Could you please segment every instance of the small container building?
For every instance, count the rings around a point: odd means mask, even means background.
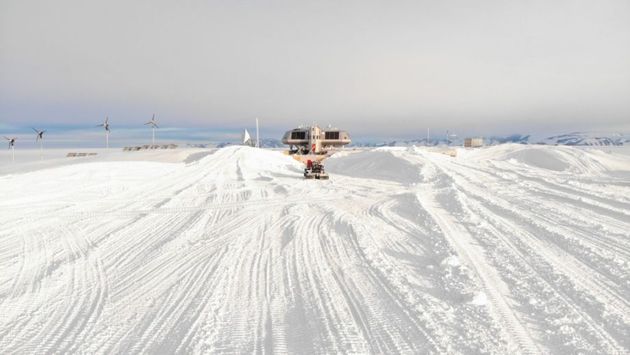
[[[483,147],[483,138],[465,138],[464,143],[464,147],[469,148]]]

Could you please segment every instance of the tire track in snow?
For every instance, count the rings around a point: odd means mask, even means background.
[[[537,253],[544,258],[545,262],[550,262],[554,268],[562,268],[565,274],[575,274],[574,271],[562,265],[563,261],[552,253],[546,252],[544,246],[539,246],[534,243],[528,244],[533,241],[533,236],[523,241],[525,245],[528,245],[529,250],[529,254],[524,254],[514,243],[504,236],[508,233],[514,233],[513,225],[507,221],[498,216],[494,215],[489,210],[482,211],[484,216],[493,216],[489,219],[498,226],[501,230],[497,230],[493,227],[489,227],[494,237],[501,241],[505,245],[509,248],[511,252],[526,263],[531,273],[537,275],[538,280],[542,281],[560,297],[564,303],[584,320],[587,325],[599,335],[609,346],[609,351],[616,353],[622,353],[626,351],[622,346],[586,312],[576,306],[575,301],[566,291],[553,284],[548,275],[545,275],[543,271],[538,270],[540,266],[532,263],[525,255],[534,255]],[[614,305],[619,304],[618,300],[607,299],[606,304],[610,304]],[[606,289],[605,285],[599,285],[604,289]],[[476,208],[483,209],[479,204]],[[521,232],[515,234],[521,235]],[[622,308],[626,307],[618,305]],[[488,221],[488,218],[483,219]],[[468,202],[474,204],[474,202]]]
[[[599,280],[605,276],[600,274],[592,275],[592,270],[558,248],[554,249],[555,253],[548,250],[550,245],[541,245],[538,239],[527,232],[526,228],[515,228],[514,221],[518,221],[518,216],[514,215],[509,222],[488,210],[488,215],[493,215],[495,221],[501,221],[504,230],[522,239],[524,244],[530,246],[533,253],[541,256],[546,262],[550,262],[556,270],[570,279],[578,288],[588,292],[603,300],[606,305],[613,308],[619,316],[626,317],[629,309],[626,300],[613,291],[604,283]],[[586,312],[579,308],[571,297],[547,281],[547,277],[540,275],[541,280],[545,280],[551,289],[555,290],[569,308],[573,309],[599,337],[605,341],[613,352],[622,353],[626,351],[605,329]],[[474,198],[493,205],[495,200],[488,199],[481,190],[468,188],[461,201],[481,206]],[[467,184],[464,184],[451,174],[449,176],[455,178],[458,187],[471,186],[471,180],[467,178]],[[512,211],[507,202],[499,206],[503,210]],[[451,168],[450,161],[449,164],[440,164],[442,170]],[[461,173],[460,168],[448,170],[454,172]],[[512,244],[504,238],[501,238],[508,246]],[[526,209],[520,212],[526,214]],[[576,273],[576,268],[582,271]],[[571,268],[567,263],[573,264]],[[517,252],[517,248],[512,250]]]
[[[432,341],[434,352],[472,352],[487,351],[488,344],[498,344],[495,333],[476,337],[474,341],[467,344],[460,343],[461,333],[480,331],[478,335],[484,334],[488,326],[480,326],[479,320],[467,313],[457,313],[460,318],[458,324],[453,324],[451,315],[438,311],[445,308],[453,308],[468,313],[467,307],[461,300],[453,299],[454,303],[446,304],[440,299],[437,304],[425,295],[415,296],[419,286],[428,282],[448,288],[443,291],[445,295],[453,292],[460,294],[464,289],[454,289],[447,283],[466,281],[459,279],[448,279],[453,276],[442,273],[441,268],[432,273],[440,279],[425,280],[423,276],[417,274],[418,270],[403,268],[411,259],[385,261],[390,258],[377,249],[396,251],[402,256],[408,254],[410,258],[431,258],[439,264],[448,254],[442,256],[426,254],[437,247],[440,254],[448,251],[447,241],[433,236],[438,227],[430,222],[430,218],[415,197],[409,187],[405,188],[399,185],[383,193],[366,195],[353,191],[353,196],[361,196],[359,200],[353,199],[352,203],[344,206],[349,216],[358,215],[348,220],[352,227],[361,231],[356,233],[374,250],[370,252],[379,261],[374,269],[385,279],[395,279],[396,283],[386,283],[386,289],[396,293],[391,299],[402,304],[401,309],[408,311],[417,311],[409,319],[414,319],[419,330],[426,328],[425,337],[437,339]],[[393,201],[403,203],[402,209],[407,216],[403,218],[396,213],[392,213]],[[347,178],[343,185],[346,190],[354,190],[354,179]],[[369,202],[364,207],[362,202],[364,195]],[[419,284],[411,285],[408,279],[413,275],[412,281]],[[408,205],[414,201],[415,205]],[[433,269],[424,269],[425,272]]]
[[[86,254],[87,248],[78,249],[70,245],[82,240],[80,233],[72,227],[66,226],[58,220],[51,220],[44,226],[25,233],[32,235],[33,240],[38,240],[30,254],[36,253],[41,249],[48,258],[29,258],[32,272],[28,277],[23,274],[16,276],[14,291],[20,292],[12,297],[29,298],[29,302],[23,303],[22,307],[36,313],[47,312],[46,322],[40,324],[28,322],[28,318],[21,318],[21,325],[9,328],[14,333],[6,338],[11,338],[11,342],[2,348],[18,351],[46,351],[43,349],[68,349],[81,332],[87,332],[99,314],[99,307],[102,306],[107,289],[102,271],[91,265],[99,260]],[[65,294],[72,307],[64,307],[56,303],[49,304],[50,299],[37,297],[38,292],[52,292]],[[26,346],[25,342],[34,338],[40,340],[37,348],[32,344]],[[81,305],[85,306],[86,314],[81,314]],[[69,326],[73,326],[73,331],[68,333]],[[80,303],[78,307],[74,302],[75,298]],[[69,274],[65,278],[59,272]],[[58,287],[65,283],[65,288]]]
[[[598,267],[595,271],[605,277],[614,277],[616,282],[624,283],[627,272],[618,271],[620,265],[612,258],[597,253],[588,245],[582,242],[592,242],[594,237],[587,233],[582,233],[579,227],[570,228],[556,223],[559,219],[558,214],[565,213],[560,206],[552,206],[546,211],[540,213],[536,212],[540,207],[546,205],[545,200],[535,205],[517,206],[523,198],[512,194],[506,198],[499,195],[504,191],[496,191],[496,198],[488,199],[485,186],[476,186],[475,179],[468,170],[460,168],[449,164],[449,168],[453,173],[457,172],[460,181],[466,181],[469,193],[476,198],[486,201],[489,205],[493,205],[502,210],[510,213],[510,217],[517,221],[523,221],[527,223],[529,229],[537,234],[551,236],[548,240],[575,258],[580,260],[587,268]],[[578,216],[579,220],[588,220],[590,215]],[[622,255],[627,247],[620,246]],[[593,262],[592,258],[596,258],[598,262]],[[613,243],[613,248],[620,243]],[[615,271],[615,275],[610,273]]]
[[[361,227],[365,222],[359,223],[350,215],[344,215],[337,223],[344,225],[345,232],[340,233],[335,237],[348,239],[360,261],[356,263],[366,275],[365,276],[378,288],[378,293],[372,292],[365,292],[359,297],[368,299],[367,304],[394,304],[396,313],[399,321],[387,322],[391,324],[400,324],[400,327],[394,327],[395,331],[401,339],[394,342],[394,344],[400,344],[406,342],[406,347],[397,347],[396,351],[404,353],[421,348],[433,352],[444,352],[449,348],[444,339],[437,340],[437,336],[427,329],[427,323],[436,321],[434,314],[428,316],[429,320],[421,320],[414,307],[408,298],[413,289],[396,283],[391,280],[392,275],[388,275],[383,269],[381,264],[378,268],[360,244],[359,237],[373,240],[377,238],[371,234],[367,228]],[[381,321],[389,317],[381,313],[377,318]],[[392,313],[394,310],[383,310],[383,312]],[[412,328],[403,326],[403,324],[411,324]],[[383,301],[383,295],[390,301]],[[440,322],[443,326],[443,318]],[[377,293],[381,296],[376,297]]]
[[[557,191],[540,187],[533,187],[528,183],[518,183],[517,186],[527,190],[518,193],[512,192],[515,185],[510,179],[506,180],[497,174],[480,167],[474,167],[455,162],[448,165],[473,186],[479,179],[479,174],[483,174],[496,184],[498,179],[509,184],[510,188],[505,190],[500,190],[501,194],[508,194],[510,203],[517,203],[532,200],[527,197],[531,194],[546,197],[530,201],[532,205],[524,207],[522,212],[529,211],[529,216],[535,215],[536,220],[546,221],[550,224],[563,229],[563,234],[573,234],[580,232],[580,239],[596,245],[602,249],[614,248],[616,252],[624,256],[630,255],[630,243],[622,238],[630,227],[627,218],[616,219],[605,215],[597,214],[598,218],[593,219],[593,209],[578,208],[574,204],[572,209],[565,209],[551,202],[567,197],[569,202],[582,202],[584,198],[580,194],[570,195],[563,193],[557,196]],[[612,227],[618,229],[617,237],[607,236],[603,233],[597,236],[592,235],[592,232],[585,231],[581,232],[580,228],[575,222],[595,224],[599,227],[604,226],[608,229]],[[569,223],[573,222],[571,230],[558,225],[560,220]],[[474,170],[475,176],[471,175]]]
[[[335,211],[331,210],[325,214],[326,218],[320,226],[320,249],[326,252],[322,254],[330,268],[330,275],[334,281],[357,327],[361,332],[363,339],[369,343],[372,352],[410,352],[412,344],[403,335],[396,324],[403,323],[409,323],[407,319],[401,318],[399,308],[387,309],[383,308],[384,300],[374,295],[379,294],[384,295],[383,280],[372,272],[370,268],[365,269],[359,274],[357,265],[367,265],[356,242],[354,233],[347,224],[333,217]],[[392,302],[396,303],[397,299],[391,294],[387,295]],[[388,318],[398,319],[398,322],[385,322]]]
[[[64,250],[65,257],[61,265],[50,265],[49,273],[54,272],[55,269],[66,266],[71,268],[71,282],[67,283],[65,308],[60,318],[52,319],[51,323],[57,322],[56,327],[51,327],[44,331],[39,337],[42,341],[39,349],[46,351],[53,349],[60,351],[76,351],[80,335],[90,331],[90,327],[99,316],[106,297],[108,288],[102,266],[95,254],[89,254],[90,244],[85,238],[82,231],[69,224],[65,224],[59,220],[55,223],[60,227],[55,234],[60,235]]]
[[[488,342],[475,349],[465,347],[477,337],[476,331],[495,331],[495,323],[487,324],[485,308],[474,308],[478,318],[462,318],[450,308],[456,303],[440,299],[447,290],[435,277],[444,271],[425,268],[425,263],[440,263],[447,244],[421,205],[405,205],[406,194],[417,193],[416,187],[392,182],[334,176],[330,182],[305,182],[293,168],[279,174],[262,172],[274,180],[258,179],[258,166],[247,161],[247,154],[227,151],[211,162],[180,169],[158,169],[148,184],[137,184],[144,171],[122,179],[129,186],[100,201],[63,207],[43,200],[34,212],[38,216],[57,215],[80,230],[85,239],[71,238],[64,243],[51,237],[41,246],[34,233],[29,241],[14,233],[25,220],[20,216],[2,217],[0,267],[17,261],[32,249],[42,262],[55,265],[51,275],[37,276],[40,264],[0,283],[0,290],[16,289],[16,297],[1,300],[0,311],[33,299],[32,303],[19,309],[27,312],[9,325],[0,314],[0,332],[21,335],[8,352],[142,353],[159,351],[182,353],[233,352],[400,353],[427,352],[445,353],[504,352],[496,334],[479,338]],[[443,186],[427,184],[435,209],[444,207]],[[469,206],[473,214],[509,219],[514,217],[495,213],[484,204]],[[94,185],[86,183],[75,197],[93,198]],[[490,267],[491,258],[475,248],[471,253],[486,259],[477,261]],[[588,233],[589,224],[565,226],[579,233]],[[609,225],[615,239],[624,224]],[[471,332],[456,333],[460,322],[471,328]],[[530,208],[536,200],[527,200],[518,208]],[[495,222],[499,236],[507,227]],[[547,190],[531,190],[540,199]],[[99,189],[111,181],[98,178]],[[519,228],[535,236],[526,223]],[[77,303],[76,310],[70,309],[65,301]],[[601,246],[608,239],[590,241]],[[526,327],[516,310],[513,316]],[[1,333],[0,348],[7,344]],[[611,218],[597,220],[607,225]],[[467,300],[458,300],[465,310]],[[600,282],[592,270],[588,274]],[[541,217],[531,214],[530,221]],[[17,264],[8,270],[20,270]]]
[[[529,220],[540,220],[552,223],[552,216],[539,217],[535,217],[526,209],[522,209],[518,212],[513,209],[508,202],[499,203],[497,199],[488,199],[481,190],[474,188],[473,189],[469,179],[467,184],[458,183],[462,188],[466,187],[468,196],[473,196],[479,200],[485,202],[490,205],[510,213],[512,223],[520,227],[516,235],[526,239],[526,243],[530,245],[537,245],[537,247],[532,249],[546,260],[551,262],[565,275],[574,280],[574,282],[584,290],[594,294],[599,298],[605,299],[604,303],[612,306],[617,309],[617,313],[624,318],[630,313],[630,303],[618,293],[623,291],[614,291],[607,285],[613,281],[606,282],[601,280],[608,280],[608,276],[604,275],[599,271],[593,269],[580,258],[569,253],[559,246],[552,243],[548,243],[542,244],[540,239],[528,232],[526,226],[522,226],[518,217],[520,215],[528,216]],[[560,234],[552,228],[548,232]],[[577,274],[575,270],[581,270]],[[561,229],[568,233],[568,230]]]
[[[441,207],[435,196],[437,188],[434,182],[429,182],[430,185],[421,186],[418,197],[421,204],[439,226],[443,234],[457,253],[474,271],[482,285],[484,290],[490,301],[490,307],[494,311],[499,323],[504,325],[504,330],[509,333],[507,339],[510,346],[509,350],[523,353],[534,354],[541,353],[536,341],[522,322],[512,309],[510,303],[506,298],[509,293],[508,289],[496,272],[487,262],[484,255],[473,242],[472,236],[455,221],[446,210]],[[439,175],[437,166],[425,165],[423,176],[436,179]]]
[[[590,191],[583,188],[577,188],[569,183],[575,179],[582,185],[587,182],[574,174],[568,174],[564,172],[560,172],[545,176],[537,174],[532,171],[521,170],[516,168],[508,169],[505,164],[491,163],[489,167],[476,165],[472,166],[463,162],[454,161],[453,165],[460,167],[482,172],[498,179],[505,180],[511,183],[516,183],[522,186],[533,186],[542,191],[548,191],[554,193],[563,195],[578,200],[579,197],[583,203],[589,204],[589,210],[604,211],[618,213],[624,215],[628,214],[623,212],[630,210],[630,200],[623,199],[623,195],[609,195],[599,189]]]
[[[41,284],[45,281],[48,266],[55,261],[54,250],[48,246],[50,235],[44,233],[41,228],[22,227],[17,231],[23,236],[24,244],[23,266],[12,284],[10,299],[28,299],[28,304],[22,302],[13,304],[3,303],[2,313],[6,316],[6,322],[5,332],[0,338],[8,342],[6,349],[19,348],[24,340],[32,336],[33,332],[37,331],[36,325],[29,321],[27,313],[35,308],[37,313],[42,307],[42,300],[36,296],[41,290]],[[34,308],[30,303],[36,304]]]

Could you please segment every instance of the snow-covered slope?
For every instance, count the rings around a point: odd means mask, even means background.
[[[396,148],[340,153],[326,161],[331,181],[304,181],[300,164],[279,152],[233,146],[175,162],[99,160],[0,177],[0,353],[250,353],[254,352],[299,353],[629,353],[630,345],[630,156],[568,147],[503,145],[475,150],[460,149],[456,158],[418,148]]]

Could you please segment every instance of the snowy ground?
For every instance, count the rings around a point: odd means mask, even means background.
[[[83,353],[243,353],[260,352],[325,353],[630,353],[630,155],[613,152],[562,147],[506,145],[475,150],[459,150],[456,158],[419,148],[394,148],[340,153],[326,161],[331,181],[305,181],[299,163],[278,152],[236,146],[215,151],[178,150],[155,156],[145,152],[103,154],[93,158],[60,158],[0,167],[0,353],[78,352]]]

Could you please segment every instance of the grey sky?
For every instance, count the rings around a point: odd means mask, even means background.
[[[283,1],[24,1],[0,0],[0,124],[16,126],[35,122],[92,123],[107,114],[128,126],[146,121],[154,111],[173,126],[234,127],[251,123],[254,116],[263,118],[266,125],[281,128],[307,122],[329,123],[363,134],[396,134],[433,129],[504,132],[539,130],[609,129],[630,130],[630,1]]]

